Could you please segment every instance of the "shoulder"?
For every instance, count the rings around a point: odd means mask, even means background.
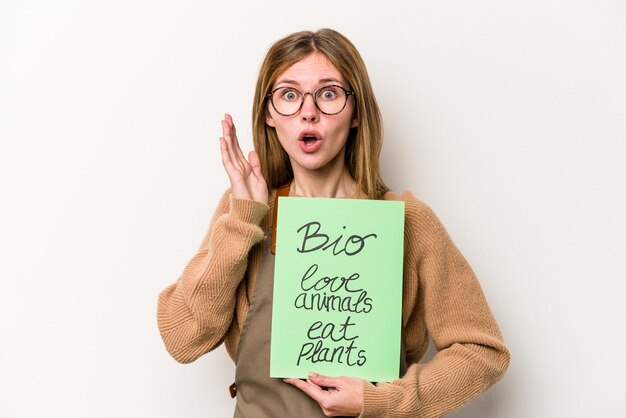
[[[405,203],[405,245],[410,252],[424,253],[437,247],[442,243],[449,240],[448,234],[438,217],[429,205],[418,199],[409,191],[404,191],[401,195],[391,191],[382,196],[384,200],[390,200],[401,201]]]
[[[430,224],[437,224],[440,222],[429,205],[415,197],[410,191],[406,190],[401,194],[391,191],[386,192],[383,197],[384,200],[397,201],[402,201],[405,205],[405,220],[411,224],[426,226]]]

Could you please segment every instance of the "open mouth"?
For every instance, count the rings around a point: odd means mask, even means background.
[[[303,131],[305,132],[301,132],[298,139],[307,143],[310,143],[321,139],[320,134],[315,131]]]
[[[316,151],[320,148],[321,144],[321,139],[318,133],[312,132],[303,132],[299,138],[300,146],[302,150],[308,153],[311,153]]]

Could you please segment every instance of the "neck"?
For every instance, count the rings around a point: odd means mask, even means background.
[[[293,194],[305,197],[342,198],[353,198],[356,194],[356,182],[350,175],[347,168],[343,167],[343,170],[323,175],[319,173],[301,170],[305,172],[294,172],[294,178],[292,182],[291,191]]]

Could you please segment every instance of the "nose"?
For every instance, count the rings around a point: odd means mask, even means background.
[[[312,93],[307,93],[304,97],[304,101],[300,113],[300,115],[303,121],[308,122],[316,122],[319,118],[319,110],[314,102],[314,98]]]

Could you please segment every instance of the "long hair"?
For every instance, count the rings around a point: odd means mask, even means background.
[[[380,177],[379,160],[383,135],[382,120],[365,65],[355,46],[343,35],[333,29],[321,29],[316,32],[308,31],[296,32],[278,41],[271,46],[262,64],[257,81],[253,106],[253,139],[255,149],[259,156],[263,174],[270,188],[276,188],[293,179],[293,173],[289,158],[279,142],[275,129],[265,123],[268,110],[268,101],[267,96],[279,76],[289,67],[314,52],[322,53],[339,71],[347,81],[351,90],[355,92],[355,115],[357,126],[351,129],[346,143],[345,164],[360,189],[371,199],[380,199],[388,189]]]

